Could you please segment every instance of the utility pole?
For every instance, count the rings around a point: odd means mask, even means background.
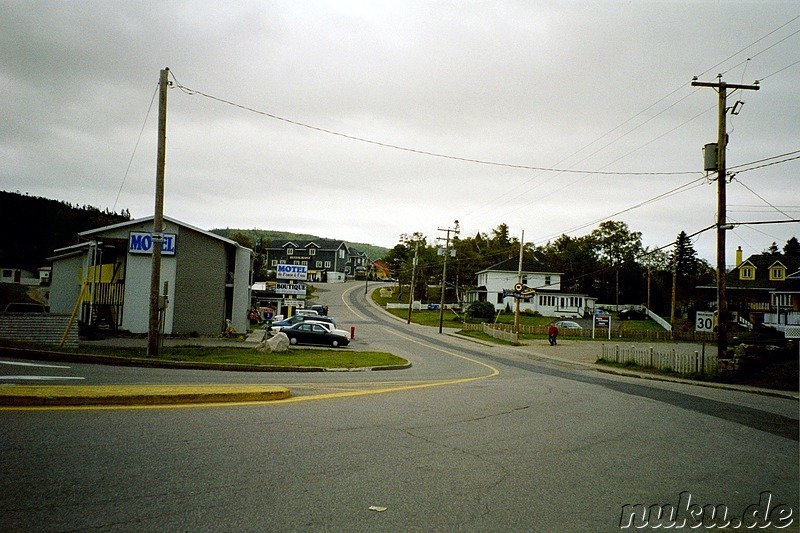
[[[152,238],[152,267],[151,271],[149,321],[147,351],[147,357],[157,357],[160,352],[160,298],[159,289],[161,273],[161,256],[164,226],[163,210],[164,200],[164,185],[166,142],[166,124],[168,80],[169,68],[160,71],[159,86],[159,108],[155,204]]]
[[[408,313],[407,324],[410,324],[411,320],[413,300],[414,295],[415,273],[418,260],[418,255],[419,241],[415,245],[415,250],[414,257],[412,263],[412,270],[409,299],[409,304]]]
[[[440,302],[439,328],[439,332],[441,335],[443,328],[443,320],[446,283],[446,277],[447,259],[450,253],[450,234],[458,235],[459,231],[458,229],[444,228],[438,228],[438,231],[446,232],[446,245],[444,251],[444,258]],[[437,240],[442,240],[442,238],[437,238]],[[458,225],[458,221],[456,221],[456,225]]]
[[[670,335],[674,339],[675,324],[674,323],[677,289],[677,273],[678,251],[678,242],[676,238],[675,248],[673,254],[672,277],[671,303],[670,316],[670,324],[671,328]]]
[[[518,293],[515,297],[515,323],[516,341],[519,345],[520,341],[520,296]],[[523,229],[521,236],[518,266],[518,278],[517,283],[520,287],[522,284],[522,272],[523,260],[524,238],[524,231]]]
[[[717,295],[718,317],[718,358],[725,358],[727,349],[728,312],[726,290],[726,232],[729,228],[726,219],[726,148],[728,138],[726,128],[726,115],[728,110],[726,106],[727,94],[728,89],[759,90],[760,87],[757,82],[752,85],[730,84],[722,81],[720,73],[717,82],[701,82],[694,78],[691,85],[698,87],[709,87],[717,89],[718,95],[718,125],[717,176],[718,202],[717,229]]]

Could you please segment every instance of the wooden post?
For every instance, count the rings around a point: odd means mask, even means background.
[[[152,238],[152,268],[151,272],[149,318],[147,356],[156,358],[160,353],[159,289],[161,273],[161,250],[163,238],[164,224],[163,212],[166,138],[166,122],[168,79],[169,68],[160,71],[159,88],[158,146],[157,153],[155,204]]]

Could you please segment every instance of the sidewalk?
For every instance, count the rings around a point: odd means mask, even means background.
[[[536,360],[547,360],[561,364],[576,365],[598,372],[622,376],[668,382],[687,384],[704,387],[732,390],[794,400],[800,400],[798,392],[762,388],[744,385],[695,380],[662,374],[653,373],[597,363],[597,359],[602,355],[602,345],[611,346],[618,345],[628,347],[647,348],[653,346],[653,343],[637,342],[624,342],[617,340],[589,341],[559,338],[557,346],[550,346],[547,339],[528,341],[522,346],[509,346],[512,353]],[[670,346],[681,352],[700,352],[704,349],[701,344],[683,343],[658,343],[658,347]],[[706,351],[712,348],[705,346]]]

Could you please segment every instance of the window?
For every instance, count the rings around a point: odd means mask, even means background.
[[[345,257],[345,251],[344,249],[340,249],[338,254],[340,259],[344,259]]]
[[[279,264],[277,259],[273,259],[271,262],[271,266],[275,267]]]
[[[773,306],[783,308],[791,307],[792,303],[791,294],[773,294]]]
[[[502,293],[497,293],[497,303],[503,303],[504,297],[503,293],[501,292]]]
[[[287,248],[286,251],[287,256],[289,256],[293,255],[294,251],[294,249],[292,248]]]
[[[551,285],[551,276],[547,275],[545,277],[545,285],[547,286]]]
[[[315,264],[315,268],[320,269],[318,268],[322,268],[323,264],[323,262],[321,261],[316,261]]]
[[[331,262],[329,261],[325,261],[324,263],[324,267],[326,268],[330,268],[331,266]]]
[[[315,248],[311,248],[308,250],[309,256],[313,256],[316,255],[316,250]]]
[[[745,266],[740,269],[740,279],[746,279],[751,280],[755,278],[755,269],[749,266]]]
[[[770,280],[783,280],[785,277],[785,271],[783,267],[772,267],[770,270]]]

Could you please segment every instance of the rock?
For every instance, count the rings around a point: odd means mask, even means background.
[[[288,350],[290,343],[287,335],[281,331],[276,334],[263,340],[256,346],[255,350],[261,353],[286,352]]]

